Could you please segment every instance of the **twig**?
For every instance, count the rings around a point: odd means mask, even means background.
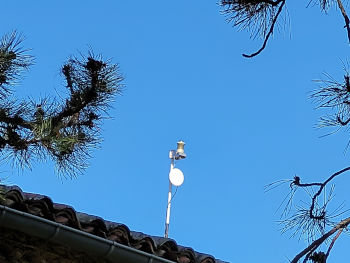
[[[338,238],[344,229],[345,228],[341,228],[338,232],[337,234],[333,239],[327,251],[326,255],[326,259],[327,259],[332,248],[335,242]]]
[[[273,32],[275,24],[276,24],[277,19],[281,12],[285,3],[285,0],[282,0],[281,3],[281,4],[273,20],[268,33],[265,38],[262,46],[259,50],[254,53],[247,55],[249,54],[242,54],[242,56],[247,58],[251,58],[259,54],[264,50],[269,39]]]
[[[313,251],[319,247],[323,242],[331,236],[337,231],[346,228],[350,223],[350,217],[345,219],[340,222],[333,228],[330,231],[323,235],[318,239],[313,242],[306,248],[297,255],[294,258],[291,262],[292,263],[297,263],[300,259],[311,251]]]
[[[347,167],[335,173],[331,176],[321,185],[319,189],[315,194],[312,199],[312,203],[310,209],[310,216],[311,218],[315,216],[312,213],[313,210],[315,205],[316,199],[321,193],[323,189],[327,184],[328,183],[337,176],[349,170],[350,170],[350,167]]]
[[[343,16],[345,21],[345,25],[344,28],[345,26],[347,30],[348,40],[350,44],[350,27],[349,23],[350,23],[349,17],[348,17],[341,1],[342,0],[337,0],[338,6]]]
[[[319,186],[319,188],[317,192],[313,195],[312,199],[312,203],[310,209],[310,218],[318,218],[318,216],[314,216],[313,212],[315,205],[316,199],[321,193],[326,185],[337,176],[345,172],[350,170],[350,167],[347,167],[333,174],[326,180],[322,183],[310,183],[304,184],[300,183],[300,179],[298,180],[295,179],[293,183],[297,186],[302,187]]]
[[[274,1],[270,0],[260,0],[257,2],[261,3],[265,3],[269,4],[273,6],[276,6],[281,2],[286,0],[278,0]],[[225,0],[221,1],[221,4],[224,5],[229,5],[234,3],[236,1],[234,0]]]

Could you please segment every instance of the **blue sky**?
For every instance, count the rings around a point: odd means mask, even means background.
[[[27,37],[24,44],[36,58],[35,64],[20,85],[16,86],[16,96],[23,98],[64,94],[64,83],[60,73],[60,67],[70,55],[86,52],[89,48],[119,64],[125,79],[126,90],[116,100],[110,113],[113,119],[106,121],[102,127],[103,142],[100,149],[94,150],[90,166],[83,175],[73,180],[57,178],[51,162],[35,164],[32,170],[18,171],[3,163],[2,174],[25,191],[49,195],[54,202],[69,204],[79,211],[101,216],[105,219],[126,224],[132,230],[156,236],[163,236],[167,193],[169,164],[168,151],[175,148],[179,138],[185,141],[188,158],[177,163],[177,167],[183,170],[186,179],[173,201],[169,236],[181,244],[230,262],[254,262],[268,260],[272,262],[286,262],[307,245],[303,240],[290,239],[290,233],[281,235],[276,211],[289,186],[264,194],[264,185],[280,179],[291,178],[297,174],[305,181],[323,180],[330,174],[347,166],[350,152],[343,153],[350,134],[343,132],[320,139],[328,131],[314,129],[321,112],[316,112],[308,96],[317,86],[312,80],[321,78],[325,71],[342,81],[342,62],[347,60],[348,45],[342,17],[334,7],[328,14],[321,14],[318,6],[306,7],[307,3],[287,3],[286,26],[280,28],[263,53],[254,59],[245,59],[240,54],[258,49],[261,40],[250,40],[248,32],[239,32],[224,20],[216,0],[198,1],[46,1],[3,1],[1,35],[16,29]],[[347,252],[341,248],[350,245],[346,234],[337,243],[330,260],[336,262],[341,260]],[[336,186],[336,202],[340,203],[348,197],[347,185],[350,181],[345,175]]]

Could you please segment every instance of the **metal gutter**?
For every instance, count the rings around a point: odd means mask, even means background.
[[[11,228],[42,239],[48,241],[71,247],[72,248],[109,261],[119,263],[174,263],[174,262],[118,243],[113,241],[102,238],[64,225],[36,216],[0,205],[0,226],[6,228]]]

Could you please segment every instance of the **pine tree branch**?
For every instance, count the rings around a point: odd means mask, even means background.
[[[333,239],[329,247],[325,256],[326,258],[327,259],[330,253],[330,252],[334,245],[336,241],[339,237],[342,232],[343,232],[344,228],[340,228],[342,229],[339,229],[337,234]]]
[[[345,22],[345,26],[343,26],[347,29],[347,33],[349,44],[350,42],[350,24],[349,26],[350,22],[349,17],[348,17],[344,7],[341,0],[337,0],[337,3],[340,10],[343,16]]]
[[[261,53],[266,47],[268,41],[273,32],[277,19],[281,12],[285,3],[285,0],[280,0],[281,4],[279,7],[277,12],[272,21],[272,23],[268,32],[260,49],[257,51],[251,54],[242,54],[243,57],[250,58],[254,57]]]
[[[33,128],[31,123],[26,121],[22,117],[18,115],[14,116],[8,116],[5,110],[4,109],[0,109],[0,123],[6,123],[7,125],[20,126],[23,128],[30,130]]]
[[[297,263],[300,259],[306,255],[311,251],[315,251],[321,244],[336,232],[345,228],[350,224],[350,217],[341,221],[327,233],[323,235],[318,239],[313,242],[306,248],[294,257],[294,259],[289,263]]]
[[[322,183],[308,183],[306,184],[300,183],[300,178],[298,177],[291,183],[299,187],[302,187],[319,186],[319,188],[317,192],[312,196],[312,202],[309,210],[310,214],[310,218],[314,218],[316,219],[320,217],[321,216],[316,215],[313,213],[315,206],[317,198],[322,192],[325,186],[330,182],[336,177],[350,170],[350,167],[347,167],[333,174]]]
[[[21,44],[24,38],[15,31],[13,32],[2,37],[0,41],[0,95],[2,99],[6,97],[11,91],[9,86],[15,84],[23,70],[28,70],[29,66],[33,65],[33,57],[25,53],[29,50],[21,48]]]
[[[248,3],[249,2],[257,4],[258,3],[264,3],[269,4],[273,6],[276,6],[281,2],[285,0],[278,0],[274,1],[270,0],[252,0],[250,1],[244,1]],[[229,5],[233,4],[237,2],[237,0],[222,0],[221,3],[223,5]],[[242,2],[244,2],[243,0]]]
[[[70,93],[68,98],[60,104],[57,102],[44,99],[39,103],[25,101],[20,103],[5,100],[7,89],[0,92],[3,96],[0,100],[0,151],[5,157],[13,160],[15,164],[24,165],[29,167],[32,160],[50,157],[56,162],[59,173],[65,176],[74,177],[88,166],[86,161],[90,156],[90,149],[100,143],[99,132],[100,121],[110,107],[115,95],[121,93],[123,78],[119,72],[118,65],[102,60],[101,56],[95,57],[91,51],[87,57],[76,58],[72,56],[62,68],[62,72],[67,82],[67,88]],[[19,69],[28,66],[18,47],[18,42],[14,34],[9,37],[5,37],[0,44],[0,88],[5,85],[10,85],[12,80],[18,77]]]

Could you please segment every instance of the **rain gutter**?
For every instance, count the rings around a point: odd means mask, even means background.
[[[174,263],[174,262],[118,243],[113,241],[102,238],[64,225],[36,216],[0,205],[0,227],[9,228],[23,232],[29,235],[38,237],[46,241],[57,243],[77,250],[82,251],[105,260],[118,263],[120,262],[125,263]]]

